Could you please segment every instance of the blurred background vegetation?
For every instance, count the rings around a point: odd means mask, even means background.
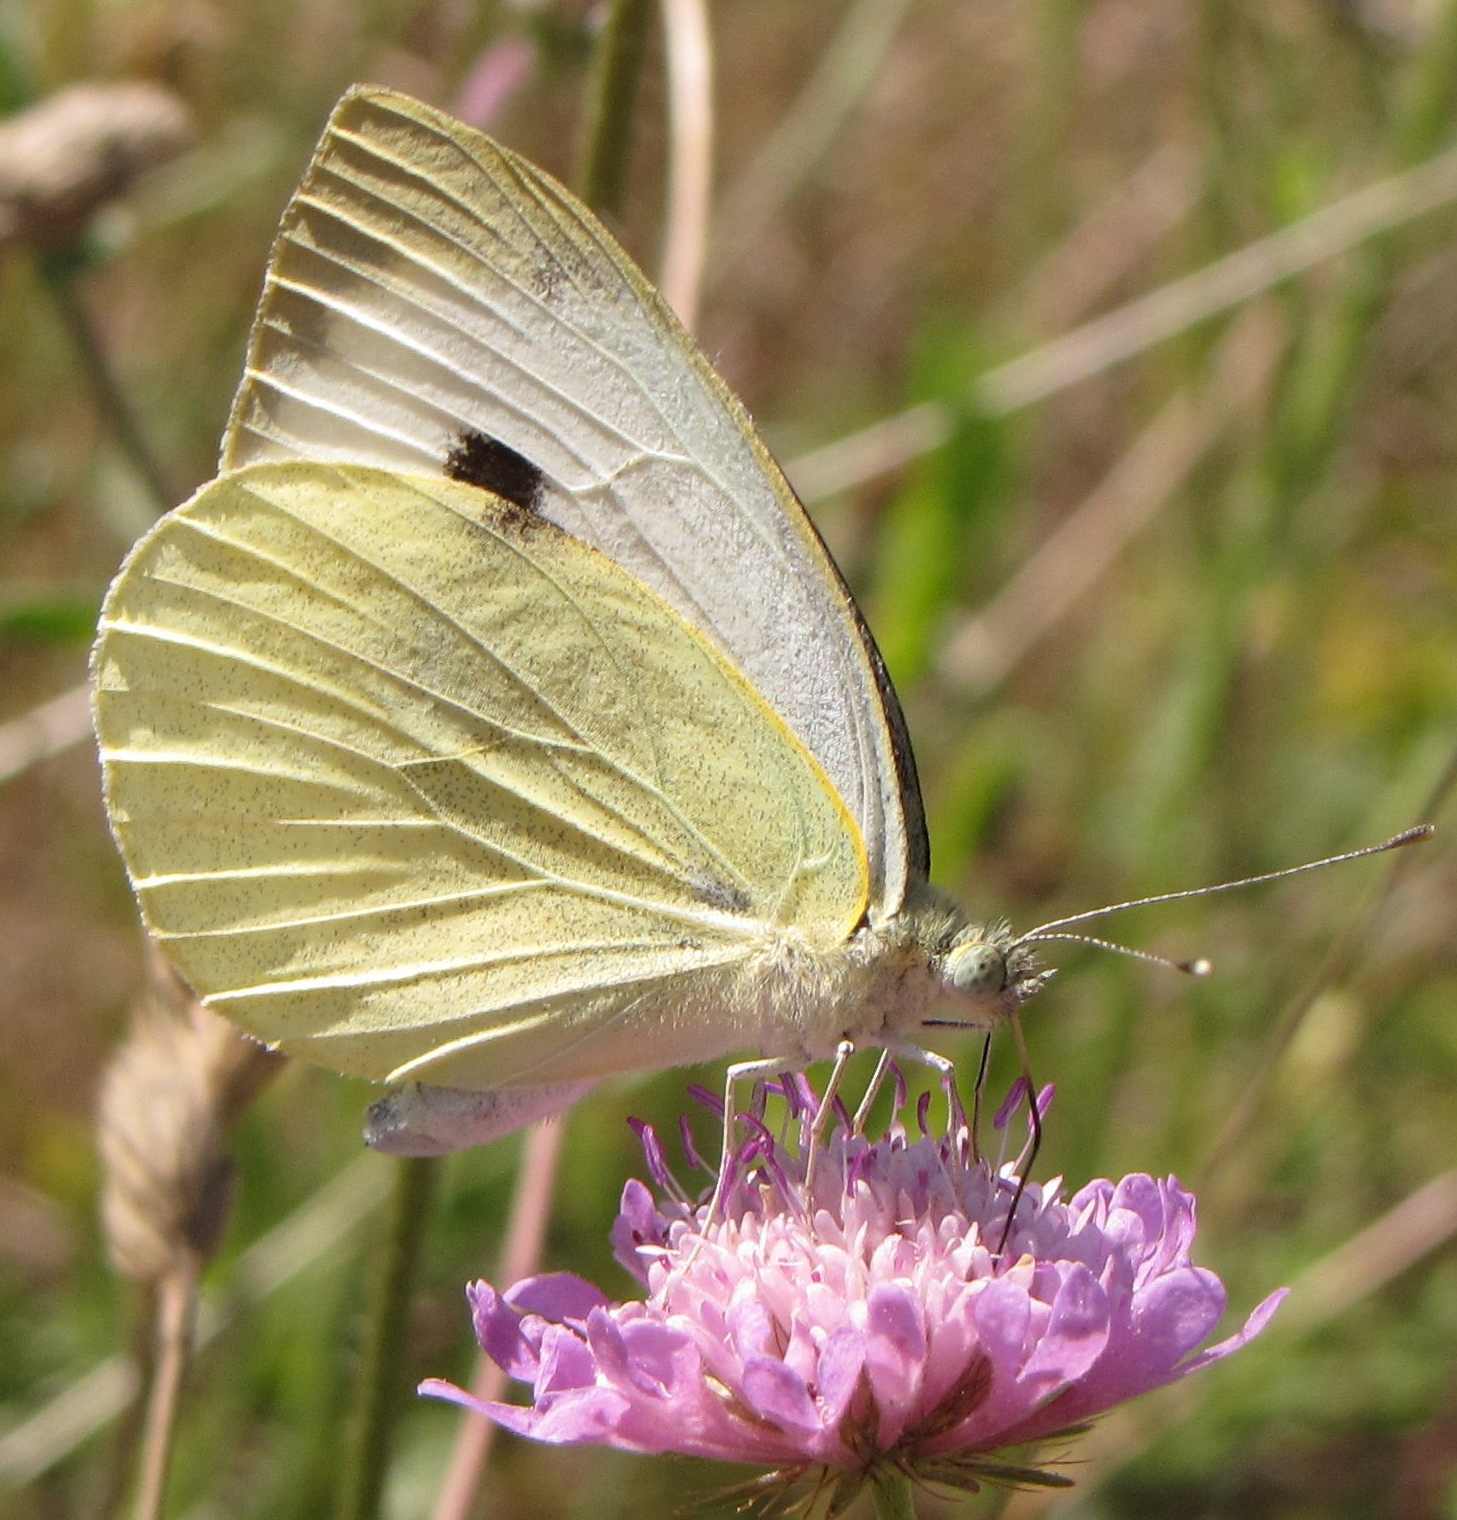
[[[1449,0],[915,0],[738,0],[713,14],[716,218],[699,327],[706,350],[761,422],[858,591],[902,693],[922,772],[938,879],[976,908],[1022,925],[1119,898],[1272,868],[1383,836],[1444,805],[1457,728],[1457,167],[1457,4]],[[118,1406],[137,1298],[108,1268],[96,1210],[95,1090],[141,983],[141,946],[73,699],[103,587],[158,502],[118,435],[77,332],[91,334],[175,501],[210,475],[273,227],[334,99],[354,79],[388,83],[455,110],[489,109],[492,132],[565,178],[574,176],[597,9],[579,4],[315,0],[8,0],[0,5],[0,107],[10,113],[79,80],[143,79],[167,86],[191,111],[192,140],[58,249],[0,246],[0,1513],[31,1519],[102,1514],[117,1483]],[[1296,1291],[1269,1334],[1232,1362],[1104,1421],[1074,1456],[1072,1494],[970,1500],[969,1514],[1172,1517],[1457,1517],[1457,989],[1452,851],[1444,836],[1403,856],[1120,919],[1120,938],[1218,967],[1204,984],[1079,950],[1027,1017],[1037,1076],[1058,1082],[1042,1174],[1176,1173],[1202,1191],[1198,1259],[1227,1281],[1232,1321],[1278,1283]],[[236,1130],[237,1189],[181,1422],[170,1514],[192,1517],[331,1514],[371,1246],[394,1162],[358,1153],[364,1086],[292,1068],[248,1112]],[[467,1376],[472,1358],[461,1284],[496,1270],[517,1145],[451,1159],[435,1196],[400,1376]],[[686,1076],[676,1072],[599,1094],[571,1118],[544,1259],[627,1292],[605,1238],[623,1180],[641,1169],[626,1112],[672,1127]],[[668,1514],[737,1473],[505,1439],[487,1476],[488,1513],[499,1516]],[[661,43],[653,29],[620,234],[651,271],[658,261],[666,138]],[[409,1407],[388,1477],[387,1514],[427,1515],[457,1424],[444,1405]]]

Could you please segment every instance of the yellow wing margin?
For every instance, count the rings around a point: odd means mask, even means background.
[[[858,827],[817,761],[719,650],[638,580],[532,511],[465,484],[360,467],[291,463],[227,472],[162,521],[133,550],[106,599],[93,658],[94,706],[110,818],[146,922],[205,1001],[262,1039],[344,1073],[481,1088],[563,1081],[719,1055],[743,1043],[743,1029],[712,1016],[715,988],[777,930],[824,950],[844,942],[866,913],[870,872]]]

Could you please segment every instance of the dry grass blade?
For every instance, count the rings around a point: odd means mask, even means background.
[[[197,1317],[194,1350],[210,1344],[242,1313],[337,1251],[340,1241],[378,1206],[386,1194],[390,1167],[383,1159],[366,1154],[330,1181],[242,1254],[227,1292],[214,1302],[204,1299]],[[29,1417],[0,1435],[0,1484],[18,1488],[33,1483],[120,1415],[136,1395],[139,1380],[134,1362],[117,1354],[92,1367]]]
[[[1045,400],[1363,243],[1457,200],[1457,151],[1455,147],[1411,170],[1379,182],[1338,201],[1285,228],[1093,320],[1019,358],[986,371],[974,386],[973,402],[992,416],[1004,415]],[[890,472],[945,443],[952,425],[945,407],[924,403],[791,460],[787,470],[805,500],[816,501]]]
[[[1280,283],[1457,198],[1457,151],[1455,147],[1415,168],[1373,184],[1243,248],[1079,328],[1059,340],[984,375],[980,389],[984,403],[993,413],[1011,412],[1044,399],[1269,290]]]
[[[505,1237],[506,1247],[497,1269],[498,1281],[509,1285],[531,1274],[539,1262],[566,1122],[550,1121],[535,1126],[526,1137]],[[456,1443],[433,1514],[435,1520],[466,1520],[473,1511],[496,1429],[494,1423],[468,1413],[462,1414]],[[506,1385],[506,1373],[482,1352],[471,1383],[471,1395],[486,1402],[500,1399]]]
[[[0,725],[0,785],[13,779],[34,765],[60,754],[90,735],[91,730],[88,686],[82,683]]]
[[[706,256],[711,189],[713,131],[711,43],[704,0],[663,0],[671,126],[668,202],[660,285],[662,293],[687,330],[695,326]]]
[[[751,166],[723,197],[714,219],[719,229],[711,264],[711,277],[717,281],[758,244],[764,228],[836,142],[849,115],[871,85],[909,7],[909,0],[857,0],[822,53],[818,67]]]
[[[1149,259],[1151,249],[1185,218],[1197,203],[1200,181],[1196,154],[1186,142],[1162,143],[1100,203],[1030,272],[1019,302],[1040,330],[1054,332],[1067,328],[1101,303],[1106,292]]]
[[[1266,390],[1282,345],[1279,320],[1270,312],[1255,308],[1222,340],[1208,386],[1175,394],[1112,469],[984,609],[966,618],[947,640],[940,673],[952,685],[978,694],[994,689],[1109,571],[1129,542],[1188,479],[1198,463],[1236,417],[1250,410]]]
[[[1340,1316],[1449,1243],[1457,1234],[1457,1169],[1436,1176],[1345,1243],[1308,1267],[1292,1285],[1292,1298],[1279,1323],[1283,1333],[1306,1333]]]

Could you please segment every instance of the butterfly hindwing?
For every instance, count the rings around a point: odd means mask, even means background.
[[[462,483],[358,467],[292,463],[227,472],[162,521],[132,552],[105,604],[94,662],[97,724],[112,820],[148,924],[205,1000],[263,1038],[335,1068],[377,1079],[416,1076],[461,1088],[566,1082],[648,1064],[708,1058],[745,1043],[726,1005],[719,1020],[687,1019],[775,929],[791,928],[809,944],[841,944],[864,915],[870,881],[859,831],[818,762],[727,660],[658,596],[603,555],[516,503]]]

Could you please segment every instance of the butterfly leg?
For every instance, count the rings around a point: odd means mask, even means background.
[[[915,1061],[930,1068],[940,1076],[947,1097],[948,1109],[948,1135],[954,1145],[963,1145],[962,1134],[970,1134],[970,1126],[956,1086],[954,1063],[948,1058],[922,1047],[906,1042],[887,1042],[886,1049],[887,1053]]]
[[[834,1066],[814,1117],[810,1125],[805,1165],[804,1192],[813,1218],[813,1184],[816,1165],[824,1133],[833,1114],[834,1104],[843,1081],[845,1069],[855,1050],[854,1043],[846,1039],[840,1042],[837,1048]]]
[[[888,1074],[895,1054],[889,1047],[882,1049],[877,1065],[863,1097],[854,1115],[851,1134],[858,1136],[863,1134],[871,1109]]]
[[[742,1082],[762,1079],[776,1075],[785,1069],[786,1063],[782,1058],[766,1058],[750,1061],[731,1063],[727,1069],[724,1093],[722,1147],[718,1175],[708,1212],[701,1228],[701,1237],[721,1221],[724,1203],[732,1170],[731,1159],[736,1145],[735,1124],[738,1112],[735,1100],[735,1087]]]

